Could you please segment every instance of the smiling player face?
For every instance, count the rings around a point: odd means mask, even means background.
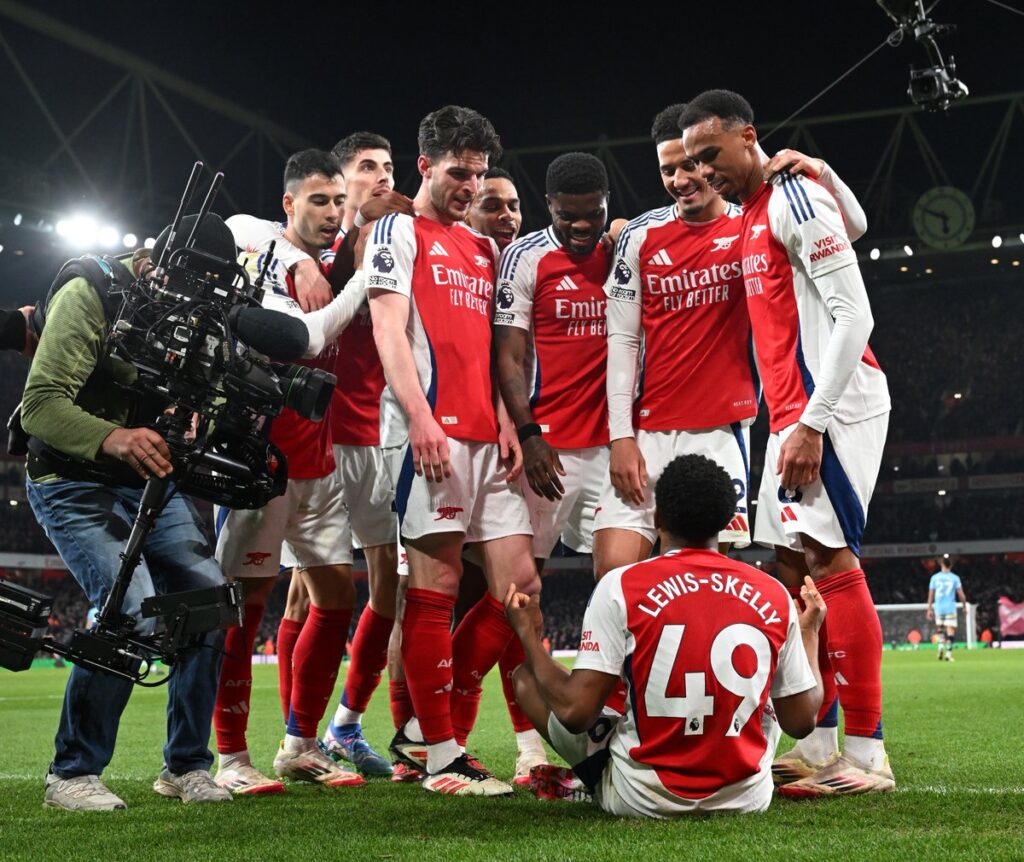
[[[687,157],[681,139],[677,139],[660,143],[657,148],[659,170],[663,186],[667,192],[677,203],[679,214],[694,221],[707,210],[717,197],[701,175],[699,167],[693,160]]]
[[[467,220],[471,227],[494,240],[502,252],[518,236],[522,223],[522,216],[518,194],[514,184],[506,178],[496,177],[484,181],[467,215]]]
[[[586,255],[592,252],[602,237],[607,221],[607,193],[598,191],[580,194],[559,193],[547,197],[553,230],[564,248],[572,255]]]
[[[711,190],[721,195],[729,195],[748,199],[761,183],[762,173],[756,135],[752,126],[738,124],[727,128],[719,117],[711,117],[685,129],[682,138],[685,155],[699,164],[699,173]]]

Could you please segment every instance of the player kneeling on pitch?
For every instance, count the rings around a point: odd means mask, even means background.
[[[767,809],[772,793],[771,763],[781,730],[799,739],[812,731],[823,694],[817,662],[819,632],[826,606],[809,578],[800,592],[805,609],[799,613],[786,589],[768,574],[717,553],[718,534],[734,516],[735,492],[729,474],[707,457],[686,454],[670,462],[657,482],[655,519],[664,555],[611,571],[597,584],[584,617],[580,648],[571,673],[547,654],[542,645],[543,620],[537,600],[510,589],[506,598],[506,615],[523,644],[526,660],[513,674],[518,703],[556,751],[572,765],[576,778],[588,787],[603,810],[613,815],[664,818],[699,812],[753,812]],[[603,705],[621,678],[630,690],[625,715],[603,713]]]

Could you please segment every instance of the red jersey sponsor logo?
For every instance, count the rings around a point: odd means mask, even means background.
[[[242,565],[249,566],[260,566],[271,556],[271,552],[247,552],[245,561]]]
[[[592,633],[589,629],[582,633],[579,649],[580,652],[600,652],[600,646],[598,642],[592,639]]]
[[[442,506],[437,509],[438,517],[435,518],[435,521],[448,520],[454,520],[458,514],[464,511],[463,507],[449,506]]]
[[[838,237],[834,234],[815,241],[815,251],[811,252],[809,260],[813,263],[831,256],[845,251],[850,248],[849,242],[844,238]]]

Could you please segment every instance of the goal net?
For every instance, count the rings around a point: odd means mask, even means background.
[[[932,636],[936,631],[935,621],[927,619],[927,603],[922,603],[876,605],[883,633],[883,642],[897,648],[931,643]],[[957,612],[958,624],[954,640],[960,643],[965,643],[968,649],[974,648],[978,640],[977,621],[977,604],[958,604]]]

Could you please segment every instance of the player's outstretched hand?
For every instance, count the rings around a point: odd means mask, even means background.
[[[611,444],[610,467],[610,476],[612,484],[622,498],[637,505],[642,505],[644,501],[644,493],[649,479],[644,458],[634,438],[615,439]]]
[[[143,479],[149,479],[152,474],[162,478],[172,473],[171,453],[163,437],[156,430],[144,428],[118,428],[110,432],[101,444],[101,452],[129,464]]]
[[[424,476],[427,481],[441,482],[443,479],[451,476],[450,454],[447,436],[431,415],[421,420],[410,422],[409,437],[412,449],[413,463],[416,474]]]
[[[529,596],[517,591],[516,584],[510,584],[504,600],[506,615],[510,625],[520,640],[525,640],[533,636],[541,638],[543,634],[544,623],[542,614],[540,610],[540,595]]]
[[[551,501],[560,500],[564,494],[564,487],[558,476],[566,475],[557,452],[538,434],[527,438],[523,445],[523,459],[524,469],[531,489],[537,494]]]
[[[376,220],[390,213],[399,213],[414,216],[415,212],[412,200],[401,193],[389,190],[370,197],[360,208],[360,215],[368,222]]]
[[[822,457],[822,434],[798,422],[795,428],[782,444],[775,471],[780,478],[781,487],[787,491],[795,491],[808,486],[818,478]]]
[[[815,179],[819,178],[823,171],[825,164],[823,160],[810,157],[798,151],[791,149],[782,149],[775,154],[765,166],[765,174],[769,182],[783,172],[794,174],[803,173]]]
[[[294,266],[293,275],[297,301],[305,314],[323,308],[333,300],[333,292],[329,283],[321,271],[317,262],[311,259],[301,261]]]
[[[817,633],[825,619],[827,607],[810,576],[805,576],[804,583],[800,590],[800,594],[804,607],[799,616],[801,630]]]

